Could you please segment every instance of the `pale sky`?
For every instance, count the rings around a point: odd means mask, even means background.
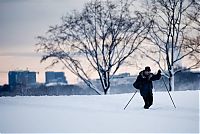
[[[37,42],[36,37],[39,35],[44,35],[50,25],[54,25],[59,23],[62,16],[71,11],[75,9],[81,9],[86,1],[90,0],[0,0],[0,85],[7,83],[7,74],[9,70],[26,70],[27,67],[31,71],[36,71],[40,72],[38,79],[40,82],[44,80],[44,74],[45,68],[49,63],[40,64],[41,56],[34,52],[36,48],[34,44]],[[51,69],[53,70],[58,71],[63,71],[62,68],[57,67]],[[69,79],[67,75],[71,75],[66,73],[66,77]]]
[[[91,1],[89,0],[0,0],[0,85],[8,83],[8,79],[7,75],[8,71],[15,70],[26,70],[27,68],[31,71],[39,72],[39,75],[37,75],[37,82],[44,82],[44,71],[61,71],[65,72],[65,74],[69,83],[75,83],[78,79],[66,70],[63,70],[62,66],[58,65],[50,69],[44,70],[50,63],[50,61],[41,64],[40,62],[41,56],[35,52],[36,46],[35,48],[36,41],[37,43],[36,37],[40,35],[44,35],[47,30],[48,30],[49,26],[58,24],[61,22],[60,18],[67,13],[75,9],[78,10],[82,8],[85,2]],[[125,72],[128,70],[135,71],[131,66],[124,68],[120,69],[119,72]]]

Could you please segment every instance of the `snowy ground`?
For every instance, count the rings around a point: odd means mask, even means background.
[[[174,108],[168,95],[167,92],[158,92],[154,93],[154,105],[148,110],[143,110],[143,100],[139,94],[136,95],[126,110],[123,110],[124,107],[132,95],[132,94],[93,96],[64,96],[46,97],[48,96],[40,97],[0,97],[0,132],[47,132],[77,132],[88,133],[92,132],[96,133],[100,132],[115,133],[122,133],[126,132],[135,133],[158,133],[156,132],[165,133],[199,133],[199,91],[180,91],[171,93],[177,107],[177,109]]]

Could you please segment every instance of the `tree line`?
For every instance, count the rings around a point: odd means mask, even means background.
[[[46,34],[42,36],[38,36],[37,51],[44,54],[40,62],[50,60],[51,62],[50,66],[53,66],[59,62],[63,64],[65,68],[69,70],[79,78],[86,83],[86,85],[92,89],[98,94],[105,94],[109,93],[111,83],[111,80],[120,67],[126,63],[131,56],[133,61],[137,62],[138,59],[134,58],[134,55],[140,55],[143,57],[149,58],[157,64],[163,72],[163,73],[169,81],[169,89],[174,91],[174,77],[176,73],[186,70],[200,68],[200,61],[199,57],[200,51],[200,0],[149,0],[137,1],[139,2],[143,2],[142,6],[137,11],[134,7],[137,0],[120,0],[114,1],[108,0],[104,1],[98,0],[93,0],[93,1],[86,3],[81,11],[75,10],[62,17],[61,24],[56,25],[49,28]],[[95,72],[100,80],[101,85],[103,92],[98,89],[91,80],[90,72]],[[191,61],[188,65],[178,68],[175,64],[183,60]],[[143,59],[139,61],[144,63]]]
[[[47,86],[44,84],[40,84],[29,86],[21,85],[17,85],[14,87],[7,85],[0,86],[0,97],[5,96],[53,96],[68,95],[66,96],[73,95],[97,95],[97,93],[86,85],[82,83],[81,85],[81,83],[77,85],[59,85]],[[188,71],[184,72],[182,72],[175,75],[175,91],[196,90],[200,90],[200,82],[199,84],[200,73]],[[136,76],[126,76],[124,77],[120,77],[116,79],[111,80],[110,93],[111,94],[118,94],[129,93],[134,92],[135,88],[129,88],[132,87],[133,82],[136,78]],[[154,84],[154,91],[166,91],[165,85],[164,85],[163,81],[155,81]],[[103,91],[102,87],[100,83],[97,82],[93,84],[99,89],[99,90],[103,92]],[[164,81],[168,84],[167,79],[168,78],[164,77]]]

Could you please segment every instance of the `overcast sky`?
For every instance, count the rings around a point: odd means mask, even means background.
[[[50,60],[42,64],[40,62],[41,56],[35,52],[36,46],[35,48],[36,41],[37,43],[36,37],[40,35],[44,35],[47,30],[48,30],[49,26],[58,24],[61,22],[60,18],[68,12],[70,12],[75,9],[76,10],[82,10],[84,3],[85,3],[91,0],[0,0],[0,85],[8,83],[8,79],[7,75],[8,71],[15,70],[24,70],[28,69],[31,71],[35,71],[40,73],[37,76],[37,81],[44,82],[44,71],[64,71],[68,81],[71,83],[75,83],[78,80],[68,71],[63,69],[61,65],[48,69],[44,69],[50,64]],[[120,72],[125,72],[128,70],[134,71],[133,68],[128,69],[128,67],[124,68],[120,68]],[[135,8],[140,7],[135,3]]]
[[[40,65],[40,57],[34,52],[35,48],[34,44],[36,43],[36,37],[39,35],[44,35],[50,25],[54,25],[59,23],[62,16],[71,11],[75,9],[81,9],[86,1],[90,0],[0,0],[0,84],[7,82],[7,72],[10,70],[16,70],[20,69],[23,70],[27,68],[31,70],[43,72],[47,64]],[[58,71],[62,71],[59,68]]]
[[[0,0],[0,42],[1,52],[21,52],[32,51],[34,47],[35,37],[37,36],[45,33],[50,25],[54,25],[60,22],[60,19],[65,13],[78,8],[78,9],[82,7],[84,2],[89,0]]]

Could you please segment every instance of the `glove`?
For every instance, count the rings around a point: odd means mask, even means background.
[[[161,70],[159,68],[158,73],[159,74],[161,74]]]
[[[150,80],[153,76],[153,74],[151,74],[148,76],[148,80]]]

